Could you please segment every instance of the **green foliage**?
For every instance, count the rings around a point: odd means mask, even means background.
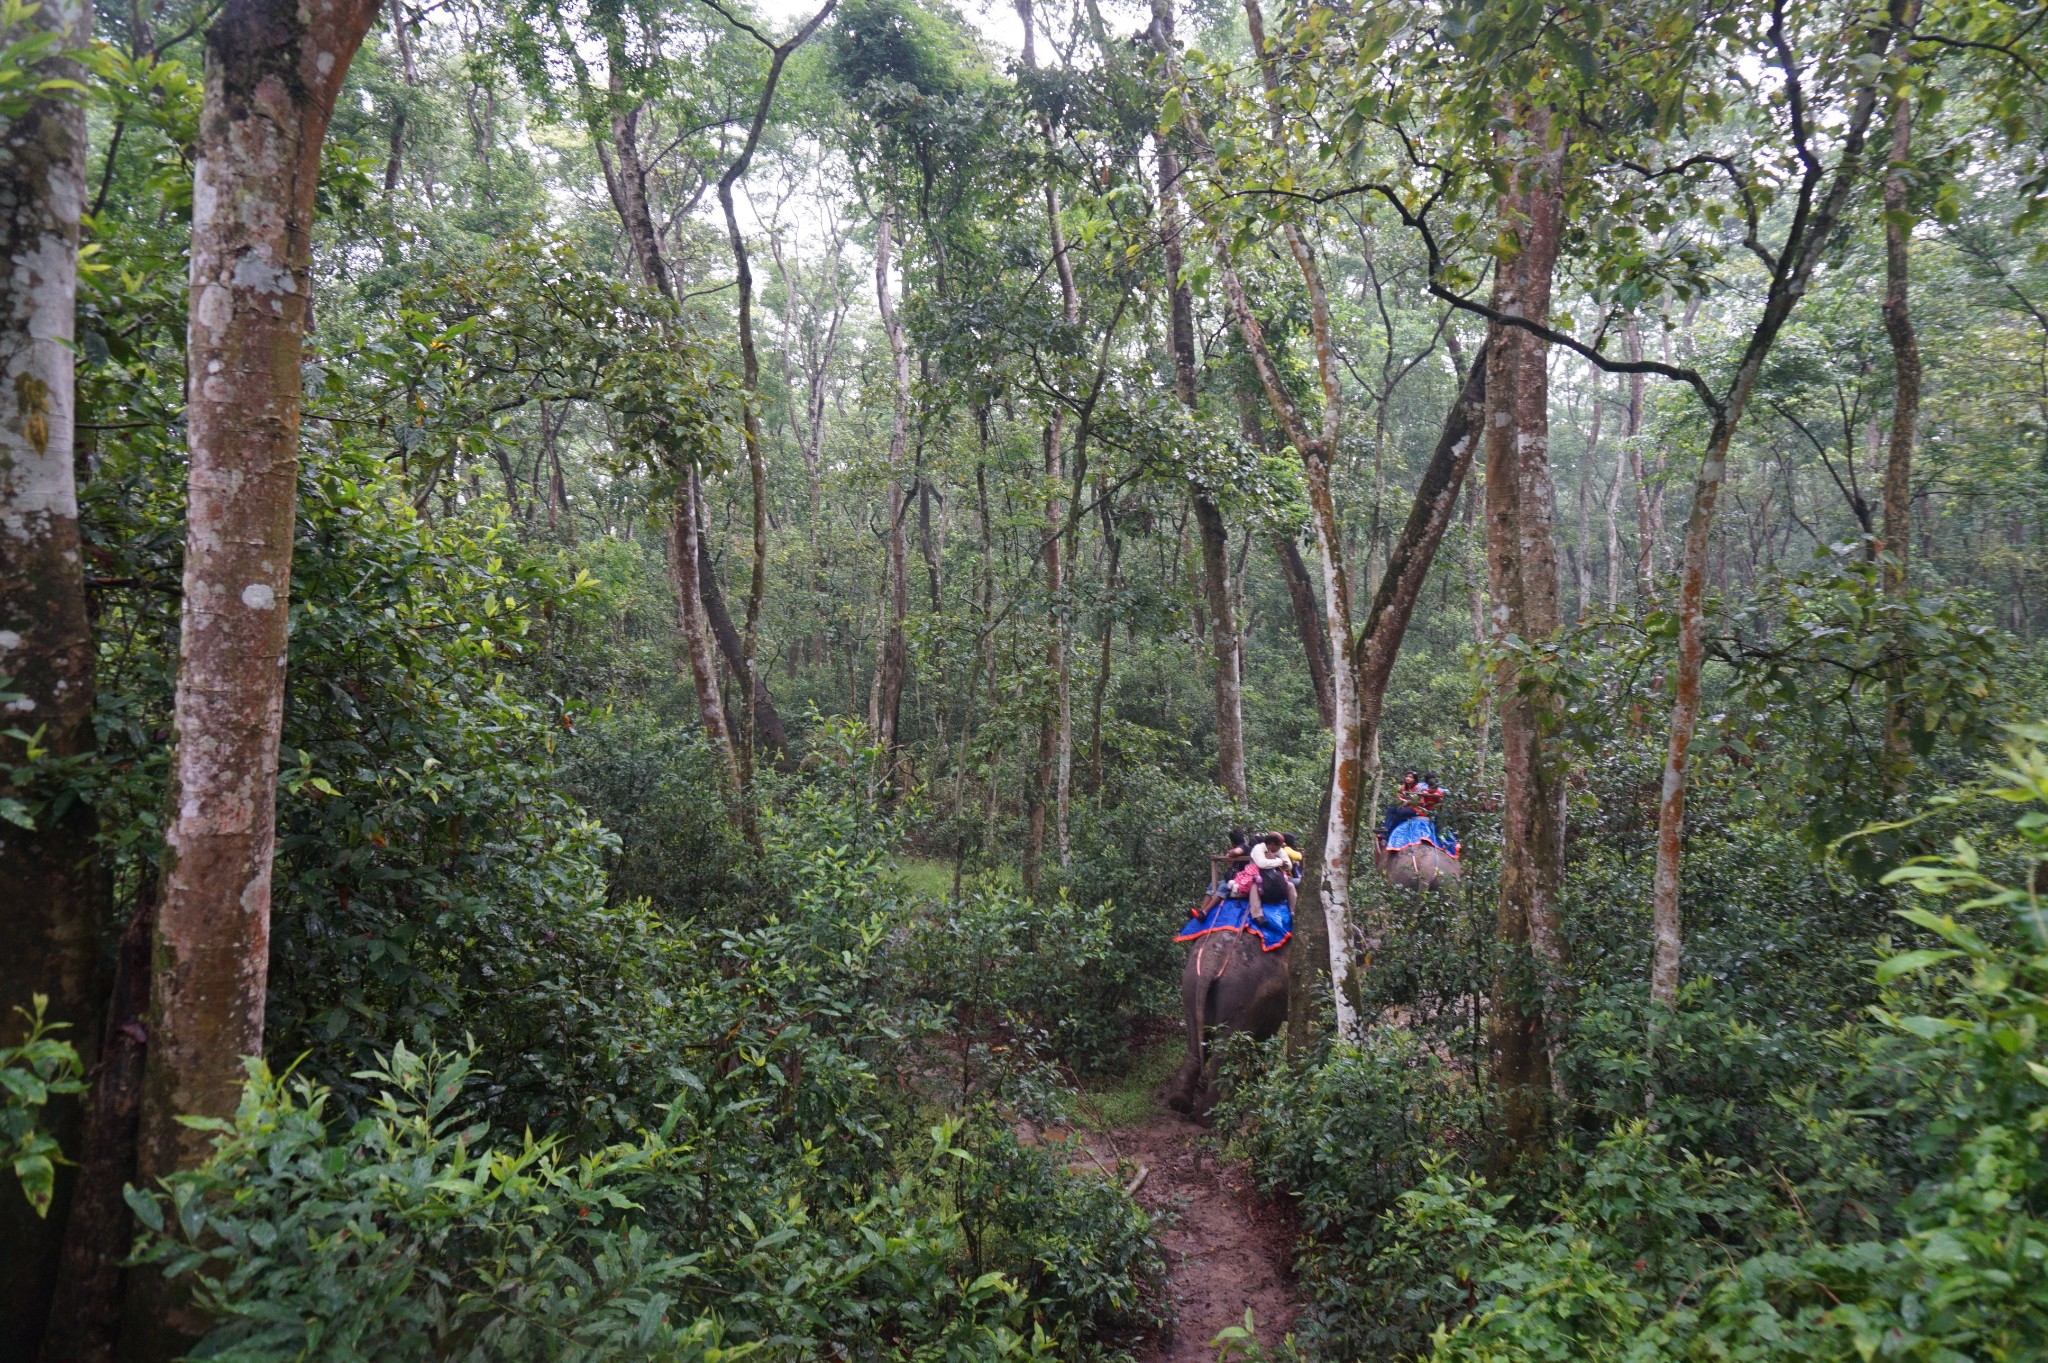
[[[1749,713],[1733,738],[1745,755],[1753,742],[1774,745],[1772,792],[1797,813],[1816,846],[1829,846],[1886,814],[1884,784],[1869,779],[1886,761],[1882,744],[1887,688],[1896,685],[1911,749],[1923,760],[1933,757],[1938,740],[1948,739],[1961,756],[1971,757],[1994,741],[2000,706],[1996,698],[1995,635],[1989,624],[1954,596],[1934,592],[1888,593],[1882,587],[1880,566],[1847,545],[1838,545],[1811,571],[1779,577],[1726,619],[1714,651],[1734,667],[1728,699]],[[1900,841],[1888,831],[1840,843],[1856,870],[1867,879],[1899,855]]]
[[[1097,1071],[1126,1057],[1132,1018],[1160,1007],[1166,978],[1148,953],[1132,949],[1139,931],[1165,938],[1161,925],[1141,919],[1135,931],[1115,904],[1086,906],[1064,896],[1041,902],[1029,900],[985,875],[961,899],[925,913],[914,922],[903,957],[908,986],[920,997],[947,1010],[963,1035],[1003,1034],[1027,1048],[1058,1058],[1083,1071]]]
[[[53,1035],[62,1024],[50,1024],[43,1018],[48,996],[35,995],[33,1011],[18,1009],[23,1034],[17,1043],[0,1047],[0,1157],[10,1164],[22,1190],[39,1217],[47,1217],[54,1196],[55,1165],[64,1159],[56,1140],[39,1126],[42,1112],[52,1098],[84,1093],[83,1068],[73,1045]]]
[[[1217,1113],[1233,1152],[1246,1160],[1265,1189],[1295,1193],[1307,1239],[1298,1268],[1311,1295],[1312,1310],[1297,1329],[1313,1354],[1367,1358],[1412,1351],[1440,1317],[1444,1302],[1424,1281],[1415,1246],[1389,1245],[1387,1216],[1403,1193],[1429,1177],[1433,1153],[1462,1142],[1479,1123],[1483,1101],[1418,1033],[1390,1026],[1372,1028],[1357,1046],[1337,1045],[1290,1065],[1271,1046],[1240,1056],[1229,1093]]]
[[[247,1360],[317,1356],[339,1360],[592,1358],[614,1356],[714,1361],[747,1353],[727,1348],[716,1318],[670,1322],[696,1256],[662,1253],[631,1217],[648,1185],[676,1153],[651,1132],[642,1142],[567,1157],[555,1141],[532,1138],[502,1150],[485,1144],[486,1128],[461,1106],[472,1074],[465,1056],[416,1055],[402,1047],[365,1079],[378,1090],[373,1112],[338,1133],[325,1112],[331,1095],[307,1079],[277,1078],[255,1061],[235,1119],[193,1121],[216,1135],[214,1154],[201,1169],[174,1175],[155,1198],[130,1191],[129,1202],[150,1234],[143,1257],[173,1278],[190,1278],[197,1303],[220,1321],[198,1350],[198,1357]]]

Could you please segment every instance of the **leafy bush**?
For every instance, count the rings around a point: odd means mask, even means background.
[[[1540,1225],[1514,1227],[1479,1184],[1436,1182],[1403,1201],[1406,1240],[1458,1226],[1471,1247],[1457,1268],[1476,1305],[1469,1319],[1440,1335],[1433,1357],[1446,1363],[1536,1359],[1968,1360],[2037,1358],[2048,1345],[2048,1064],[2043,1064],[2041,1024],[2048,1015],[2048,926],[2036,877],[2017,887],[1987,876],[1978,847],[1959,837],[1948,854],[1917,859],[1886,878],[1937,899],[1968,896],[1953,914],[1912,907],[1899,915],[1947,944],[1889,955],[1877,971],[1880,983],[1944,971],[1949,998],[1929,1012],[1906,1013],[1901,995],[1878,1011],[1861,1055],[1895,1066],[1925,1092],[1902,1107],[1929,1146],[1946,1156],[1895,1204],[1896,1233],[1880,1233],[1881,1217],[1816,1219],[1771,1156],[1789,1150],[1790,1140],[1766,1141],[1751,1164],[1690,1155],[1640,1121],[1620,1126],[1599,1148],[1578,1191],[1552,1202]],[[2017,730],[1999,797],[2036,806],[2016,826],[2031,863],[2048,859],[2048,726]],[[1882,1153],[1884,1141],[1816,1142],[1803,1163],[1819,1171],[1847,1147]],[[1870,1115],[1837,1112],[1837,1132]],[[1853,1191],[1866,1198],[1884,1189],[1876,1182]]]
[[[142,1259],[191,1282],[196,1302],[218,1322],[194,1356],[251,1363],[276,1359],[422,1360],[814,1358],[825,1347],[855,1348],[862,1356],[993,1360],[1047,1356],[1056,1338],[1066,1357],[1095,1357],[1102,1338],[1149,1323],[1160,1263],[1143,1220],[1115,1184],[1076,1178],[1053,1151],[1029,1151],[986,1127],[962,1144],[957,1120],[932,1129],[927,1153],[837,1206],[815,1146],[777,1174],[685,1103],[635,1139],[572,1155],[554,1138],[495,1147],[465,1104],[475,1081],[467,1057],[399,1050],[366,1078],[379,1089],[373,1112],[343,1129],[328,1115],[330,1093],[304,1076],[279,1078],[254,1061],[236,1119],[201,1123],[216,1134],[214,1155],[200,1169],[172,1176],[158,1195],[129,1194],[144,1227]]]
[[[328,1123],[329,1093],[307,1078],[280,1079],[254,1061],[234,1120],[194,1119],[217,1134],[215,1153],[203,1168],[170,1177],[165,1195],[128,1197],[148,1232],[145,1258],[173,1277],[190,1277],[197,1304],[220,1320],[197,1356],[248,1361],[316,1356],[337,1360],[460,1358],[513,1360],[617,1356],[715,1360],[724,1355],[722,1325],[712,1317],[671,1324],[679,1292],[692,1276],[694,1256],[665,1253],[632,1218],[636,1197],[676,1153],[656,1136],[570,1159],[552,1139],[497,1150],[482,1143],[487,1129],[459,1106],[472,1073],[464,1056],[416,1056],[400,1046],[381,1069],[364,1076],[383,1088],[369,1114],[337,1136]]]
[[[1299,1329],[1311,1351],[1338,1356],[1373,1356],[1415,1348],[1438,1317],[1408,1297],[1417,1280],[1385,1262],[1388,1226],[1383,1215],[1428,1172],[1431,1153],[1458,1143],[1479,1124],[1482,1102],[1423,1037],[1403,1027],[1373,1027],[1356,1046],[1338,1044],[1291,1065],[1280,1058],[1277,1045],[1233,1047],[1227,1068],[1227,1095],[1216,1113],[1234,1154],[1246,1160],[1264,1189],[1295,1192],[1306,1237],[1299,1268],[1313,1303]]]

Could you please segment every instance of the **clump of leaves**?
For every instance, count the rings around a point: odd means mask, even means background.
[[[52,1097],[78,1094],[84,1090],[81,1062],[73,1046],[53,1035],[63,1024],[46,1022],[47,995],[33,997],[33,1010],[15,1009],[24,1024],[22,1040],[13,1046],[0,1046],[0,1157],[9,1161],[25,1194],[39,1217],[47,1216],[54,1196],[55,1165],[63,1159],[57,1142],[41,1125],[42,1112]]]

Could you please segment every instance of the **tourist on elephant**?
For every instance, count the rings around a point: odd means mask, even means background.
[[[1379,842],[1384,845],[1399,824],[1413,818],[1420,817],[1423,811],[1421,797],[1423,781],[1417,770],[1411,769],[1403,774],[1395,803],[1387,808],[1384,821],[1379,833]]]
[[[1226,897],[1227,890],[1238,870],[1250,860],[1246,849],[1249,839],[1243,831],[1231,828],[1227,835],[1228,851],[1222,854],[1210,854],[1208,859],[1210,864],[1209,891],[1196,909],[1190,911],[1190,917],[1200,918]]]
[[[1286,851],[1284,835],[1271,831],[1250,848],[1251,863],[1239,877],[1240,882],[1248,881],[1249,917],[1255,922],[1264,922],[1263,903],[1284,899],[1292,912],[1295,902],[1295,885],[1288,872],[1292,865]]]

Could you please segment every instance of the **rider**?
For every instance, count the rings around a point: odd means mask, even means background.
[[[1247,869],[1257,873],[1249,878],[1249,917],[1256,923],[1264,920],[1262,903],[1284,896],[1291,912],[1294,908],[1296,894],[1294,882],[1288,872],[1292,865],[1287,853],[1284,835],[1271,831],[1250,848],[1251,866]]]
[[[1210,889],[1198,908],[1191,911],[1190,917],[1201,917],[1226,897],[1225,890],[1232,879],[1250,858],[1246,848],[1249,839],[1242,830],[1230,829],[1227,836],[1229,850],[1224,854],[1209,854],[1210,872]]]
[[[1388,808],[1378,837],[1383,845],[1399,824],[1411,818],[1419,817],[1423,811],[1423,779],[1415,769],[1408,769],[1402,776],[1396,803]]]

